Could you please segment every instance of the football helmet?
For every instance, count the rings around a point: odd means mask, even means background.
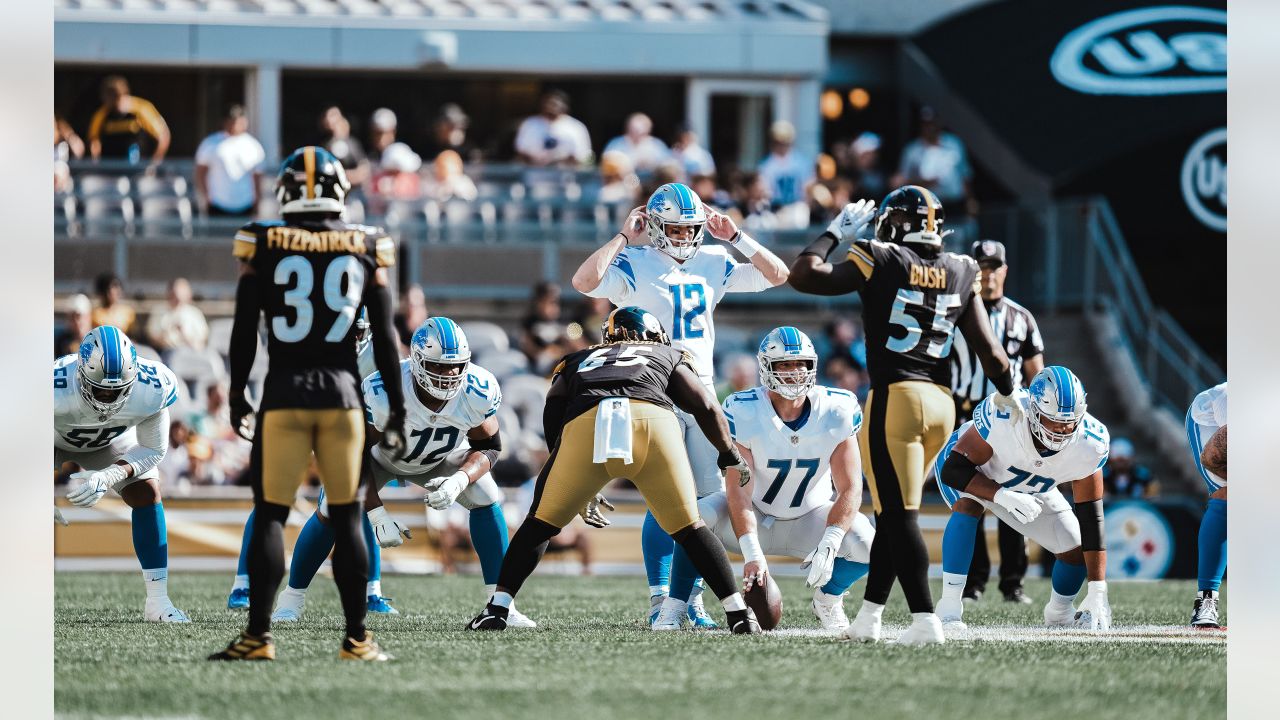
[[[345,207],[345,198],[351,187],[341,162],[326,149],[316,146],[305,146],[294,151],[281,165],[276,184],[276,194],[281,206],[281,213],[314,212],[327,212],[342,213]]]
[[[670,345],[670,339],[657,318],[652,314],[638,307],[621,307],[612,311],[602,325],[602,335],[605,343],[648,341]]]
[[[761,382],[764,387],[790,400],[795,400],[805,396],[816,383],[817,354],[814,346],[806,334],[791,326],[783,326],[770,331],[760,343],[757,356]],[[807,361],[807,369],[784,371],[774,369],[774,363],[795,360]]]
[[[1081,382],[1070,370],[1062,366],[1047,366],[1032,379],[1028,389],[1029,401],[1028,421],[1032,435],[1048,450],[1058,451],[1070,444],[1077,435],[1087,410],[1086,394]],[[1045,420],[1069,425],[1069,431],[1054,431],[1045,426]]]
[[[362,353],[371,339],[371,324],[369,320],[367,307],[362,306],[359,314],[355,323],[355,341],[357,354]]]
[[[419,386],[434,398],[445,400],[453,399],[461,390],[466,376],[465,370],[471,359],[471,353],[465,334],[455,322],[445,317],[430,317],[415,332],[410,342],[412,372]],[[457,374],[448,374],[448,370],[456,366],[460,367]]]
[[[916,185],[907,185],[898,188],[888,194],[880,206],[875,223],[876,238],[882,242],[903,243],[916,243],[940,246],[944,234],[941,228],[946,217],[942,204],[932,191]]]
[[[702,242],[707,217],[700,198],[684,183],[669,183],[661,186],[652,194],[645,208],[648,236],[652,245],[675,259],[683,261],[692,258],[697,252]],[[691,238],[679,239],[670,237],[667,230],[668,226],[693,226],[693,232]]]
[[[105,420],[118,412],[126,403],[136,382],[138,371],[138,364],[136,348],[126,335],[114,326],[100,326],[87,333],[80,346],[77,370],[80,393],[83,399],[99,416],[99,420]]]

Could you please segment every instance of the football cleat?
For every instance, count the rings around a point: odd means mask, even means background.
[[[269,632],[259,636],[253,636],[246,632],[242,632],[238,638],[234,640],[223,650],[208,656],[207,660],[224,661],[243,661],[276,660],[274,640]]]
[[[305,602],[305,593],[287,587],[277,598],[275,610],[271,616],[271,622],[297,622],[302,619]]]
[[[489,630],[498,631],[505,630],[508,626],[507,621],[508,609],[490,604],[487,604],[484,610],[464,627],[468,630]]]
[[[648,615],[647,624],[651,626],[657,619],[664,603],[668,595],[654,595],[650,597],[651,606]]]
[[[371,662],[388,661],[395,658],[382,650],[379,644],[375,641],[371,632],[366,631],[364,640],[357,640],[348,636],[344,638],[338,657],[343,660],[349,660]]]
[[[669,597],[660,607],[660,612],[650,626],[651,630],[657,632],[682,630],[688,617],[688,609],[687,604]]]
[[[962,595],[962,599],[965,604],[970,604],[980,602],[983,592],[984,591],[974,588],[966,587]]]
[[[184,612],[174,606],[167,596],[158,598],[147,598],[144,608],[144,619],[149,622],[172,623],[187,623],[191,620]]]
[[[702,598],[702,594],[698,593],[691,598],[687,607],[687,616],[691,623],[693,628],[698,630],[717,629],[719,626],[706,610]]]
[[[1076,611],[1073,605],[1069,604],[1063,607],[1056,606],[1051,602],[1045,606],[1043,614],[1046,627],[1076,627]]]
[[[237,588],[232,590],[228,597],[227,604],[227,609],[247,609],[249,606],[249,588]]]
[[[1004,601],[1017,604],[1033,604],[1033,599],[1026,595],[1025,590],[1021,587],[1019,587],[1004,593]]]
[[[880,640],[882,621],[880,613],[867,608],[865,604],[857,614],[849,627],[841,634],[844,639],[862,642],[876,642]]]
[[[302,618],[302,606],[295,607],[278,607],[272,614],[270,619],[273,623],[280,622],[284,623],[299,622]]]
[[[537,627],[537,623],[520,612],[515,608],[514,603],[508,608],[507,621],[507,628],[534,629]]]
[[[761,634],[763,631],[759,624],[753,611],[749,608],[745,610],[745,617],[735,620],[731,619],[729,620],[731,634]]]
[[[1191,623],[1191,627],[1201,629],[1210,629],[1221,628],[1218,610],[1218,592],[1206,590],[1198,593],[1195,601]]]
[[[816,588],[814,592],[811,605],[813,610],[824,630],[836,632],[841,632],[848,628],[850,624],[845,612],[843,604],[843,595],[830,595],[824,592],[820,588]]]
[[[391,615],[400,615],[399,611],[390,604],[391,599],[380,595],[369,595],[367,598],[367,612],[371,613]]]
[[[942,623],[936,614],[931,613],[926,616],[914,619],[910,627],[897,638],[896,643],[900,645],[913,646],[921,646],[946,643]]]
[[[936,608],[936,613],[944,625],[959,622],[963,624],[962,619],[964,607],[964,603],[962,599],[957,599],[944,597],[938,601]]]

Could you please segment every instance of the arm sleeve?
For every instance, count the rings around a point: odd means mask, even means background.
[[[158,112],[152,103],[134,98],[139,104],[135,111],[140,124],[146,132],[156,138],[168,131],[167,125],[163,118]]]
[[[956,452],[951,452],[945,460],[939,479],[943,484],[956,490],[963,492],[978,471],[976,466],[966,457]]]
[[[713,398],[708,392],[697,375],[687,363],[683,361],[677,364],[668,385],[668,394],[679,408],[693,416],[704,435],[719,453],[734,450],[733,441],[727,421]]]
[[[748,263],[738,263],[726,258],[727,269],[724,288],[727,292],[742,293],[762,292],[773,287],[758,268]]]
[[[1081,539],[1081,549],[1085,551],[1101,551],[1105,549],[1104,513],[1102,499],[1075,503],[1073,511],[1079,523]]]
[[[371,343],[373,347],[375,364],[383,378],[391,378],[392,382],[384,382],[383,389],[387,396],[389,416],[393,414],[404,417],[404,397],[402,384],[398,381],[399,375],[399,354],[396,341],[390,288],[371,282],[366,288],[365,301],[369,311],[372,333]]]
[[[557,445],[564,423],[569,400],[566,384],[561,377],[557,377],[553,382],[545,402],[543,416],[543,424],[544,436],[549,450],[553,450]]]
[[[237,287],[235,311],[229,349],[230,373],[230,390],[232,398],[243,394],[256,354],[258,342],[257,332],[261,313],[258,282],[256,274],[252,273],[241,274]]]
[[[137,444],[121,457],[133,467],[134,477],[141,476],[158,465],[168,450],[170,417],[166,407],[142,421],[136,428]]]

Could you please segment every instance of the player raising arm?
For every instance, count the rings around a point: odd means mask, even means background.
[[[1109,630],[1111,614],[1107,596],[1102,470],[1107,458],[1109,443],[1107,428],[1086,412],[1086,396],[1080,381],[1064,366],[1049,366],[1034,377],[1027,391],[1019,391],[1014,398],[1024,412],[1016,416],[997,409],[989,397],[975,408],[974,419],[958,428],[935,464],[941,491],[952,512],[943,537],[944,591],[937,610],[946,628],[963,629],[963,593],[975,541],[975,528],[985,508],[1059,559],[1053,569],[1051,599],[1043,610],[1046,626],[1080,626],[1095,630]],[[1087,577],[1089,590],[1077,613],[1072,602]],[[1056,486],[1070,482],[1073,489],[1074,509]]]

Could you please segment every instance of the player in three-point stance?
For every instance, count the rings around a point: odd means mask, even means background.
[[[132,510],[132,533],[135,552],[142,567],[146,596],[143,619],[152,622],[189,623],[187,616],[168,599],[167,534],[157,467],[167,452],[170,421],[167,408],[177,401],[176,377],[164,364],[137,358],[136,348],[123,332],[113,326],[101,326],[86,335],[77,354],[64,356],[53,361],[55,469],[68,461],[82,468],[70,476],[74,486],[66,498],[77,507],[93,507],[108,490],[115,490]]]
[[[1048,366],[1033,378],[1028,389],[1013,395],[1021,413],[1002,412],[989,397],[976,407],[972,419],[955,431],[934,466],[942,495],[952,510],[943,538],[944,592],[937,611],[947,629],[963,630],[963,592],[975,544],[975,528],[985,509],[1057,557],[1053,570],[1051,598],[1044,608],[1044,621],[1050,627],[1079,626],[1097,630],[1109,630],[1111,615],[1107,594],[1102,469],[1108,456],[1109,440],[1107,428],[1086,412],[1086,392],[1077,377],[1063,366]],[[1072,486],[1074,507],[1066,501],[1056,486],[1069,482]],[[1088,577],[1088,593],[1077,611],[1072,602]]]
[[[890,192],[877,213],[872,201],[848,204],[819,238],[809,245],[791,266],[790,282],[797,290],[816,295],[861,294],[867,347],[867,363],[871,381],[859,443],[863,469],[873,499],[877,523],[863,605],[844,636],[866,642],[879,641],[883,611],[896,577],[902,588],[914,621],[896,641],[907,646],[945,642],[928,583],[929,554],[917,521],[927,469],[954,428],[955,409],[950,390],[951,371],[948,360],[957,327],[999,392],[993,400],[1003,410],[1017,410],[1011,398],[1014,388],[1008,357],[994,338],[978,289],[978,267],[973,258],[942,251],[944,211],[936,196],[925,188],[907,185]],[[832,264],[826,260],[844,238],[853,240],[846,262]],[[874,217],[876,240],[856,240],[857,233]]]
[[[817,354],[809,338],[795,327],[778,327],[766,335],[759,347],[758,357],[761,386],[726,397],[724,412],[737,448],[752,470],[751,479],[743,485],[733,469],[726,472],[726,490],[698,500],[699,515],[728,548],[744,556],[744,591],[761,582],[768,571],[765,554],[803,558],[809,587],[814,588],[811,607],[826,631],[842,631],[850,625],[843,608],[843,595],[856,580],[866,574],[874,532],[867,517],[858,512],[862,494],[862,475],[856,433],[863,420],[858,400],[848,391],[816,385]],[[652,629],[678,629],[684,612],[683,601],[672,593]]]
[[[389,659],[365,628],[368,557],[361,526],[360,471],[366,437],[355,344],[356,320],[362,305],[368,307],[376,367],[389,377],[399,370],[387,269],[395,260],[395,242],[378,228],[350,224],[340,219],[349,185],[339,160],[322,148],[307,146],[296,151],[282,164],[276,187],[285,220],[249,223],[235,234],[234,253],[242,262],[230,348],[231,376],[230,398],[232,427],[253,440],[250,471],[254,493],[254,517],[249,550],[249,627],[210,660],[274,660],[275,644],[269,631],[272,602],[284,572],[283,527],[313,452],[328,500],[329,520],[335,536],[334,573],[347,625],[338,657],[349,660],[374,661]],[[257,328],[265,314],[270,364],[257,413],[244,392],[257,347]],[[400,384],[387,385],[390,407],[382,439],[383,451],[396,457],[403,447],[404,399]]]
[[[481,613],[466,626],[472,630],[505,630],[513,598],[537,565],[549,542],[577,513],[594,526],[608,525],[599,508],[610,507],[598,492],[614,477],[627,477],[634,483],[663,530],[678,542],[724,606],[731,633],[752,635],[761,629],[737,587],[725,548],[699,517],[694,484],[675,405],[690,413],[718,452],[716,463],[720,469],[735,468],[747,483],[752,472],[736,450],[722,411],[700,382],[689,355],[672,347],[658,319],[638,307],[614,309],[602,327],[603,343],[568,355],[557,365],[544,410],[544,434],[552,453],[536,480],[534,499],[527,517],[511,541],[499,575],[497,590]]]
[[[403,458],[388,457],[376,444],[366,452],[364,465],[369,492],[366,498],[368,520],[373,532],[371,554],[377,547],[398,547],[410,533],[389,515],[376,491],[396,478],[417,484],[429,491],[424,501],[435,510],[447,510],[456,500],[469,510],[472,541],[481,563],[487,600],[495,590],[498,574],[508,542],[507,527],[501,504],[504,497],[489,473],[501,450],[497,413],[503,398],[496,377],[473,361],[463,329],[447,317],[432,317],[416,330],[410,342],[411,357],[401,361],[399,378],[406,400],[405,429],[409,443]],[[322,498],[320,509],[307,521],[295,545],[288,584],[278,599],[273,622],[300,620],[307,587],[333,546],[332,532],[328,529],[326,504]],[[384,427],[390,411],[383,375],[376,372],[366,377],[361,386],[372,437]],[[533,628],[536,624],[511,606],[507,626]]]
[[[1194,604],[1191,625],[1197,628],[1219,628],[1218,593],[1226,568],[1227,550],[1227,383],[1224,382],[1197,395],[1187,412],[1186,427],[1193,458],[1209,493],[1208,505],[1201,521],[1198,539],[1198,591]]]
[[[787,268],[781,260],[738,228],[730,218],[704,205],[696,193],[683,183],[669,183],[658,188],[643,207],[632,210],[620,232],[583,262],[571,280],[575,289],[591,297],[607,298],[617,306],[637,306],[656,316],[667,330],[674,348],[690,353],[699,380],[714,395],[714,310],[727,293],[760,292],[787,282]],[[642,527],[642,552],[649,582],[650,602],[649,623],[653,623],[669,591],[688,596],[687,587],[693,588],[688,617],[695,627],[716,627],[703,608],[700,584],[690,563],[649,512]],[[692,417],[676,408],[699,498],[723,489],[723,479],[715,462],[717,454]],[[750,260],[750,264],[736,262],[724,246],[703,246],[704,233],[729,244]]]

